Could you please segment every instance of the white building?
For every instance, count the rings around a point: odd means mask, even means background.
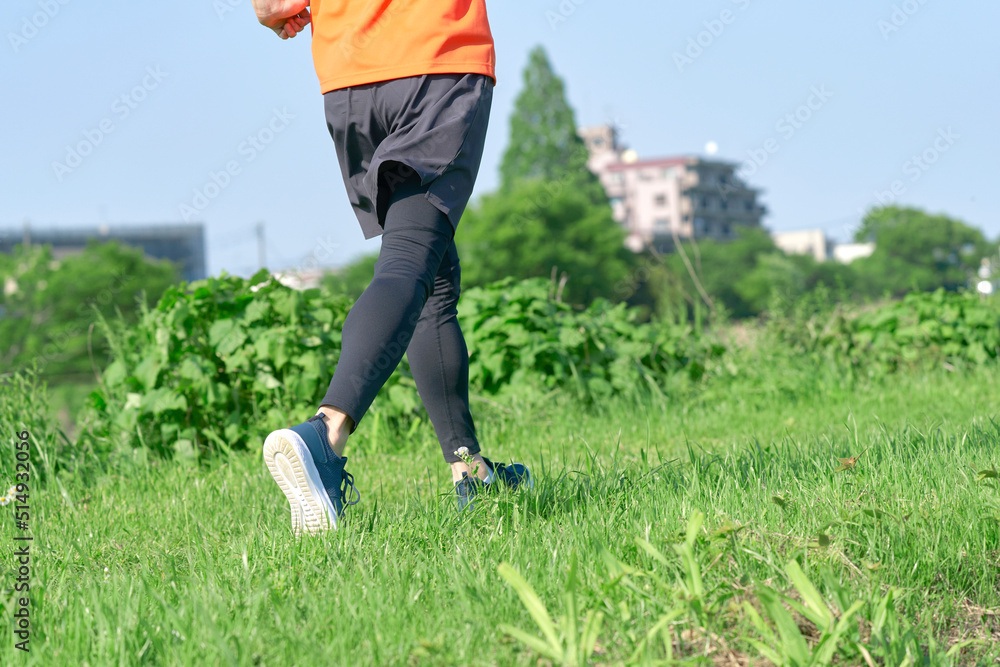
[[[833,244],[822,229],[801,230],[780,232],[773,232],[771,236],[776,246],[788,254],[811,255],[815,260],[820,262],[830,260],[833,255]]]
[[[777,247],[789,254],[811,255],[817,261],[824,261],[833,260],[847,265],[857,259],[870,256],[875,250],[875,243],[860,243],[838,244],[829,239],[821,228],[789,231],[773,232],[771,235]]]

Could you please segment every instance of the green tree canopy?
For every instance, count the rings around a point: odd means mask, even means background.
[[[981,259],[990,254],[992,248],[979,229],[943,215],[931,215],[919,209],[892,206],[872,210],[865,217],[856,235],[857,241],[875,241],[876,249],[872,256],[858,260],[852,265],[869,294],[878,294],[888,292],[898,296],[912,290],[931,291],[940,287],[954,289],[966,285],[980,264]]]
[[[811,256],[786,254],[776,246],[768,233],[762,229],[741,229],[736,240],[724,242],[702,240],[696,245],[685,243],[685,250],[695,275],[715,305],[723,307],[728,314],[736,318],[753,317],[767,310],[776,296],[783,304],[789,304],[821,284],[831,288],[851,290],[856,282],[850,267],[832,262],[818,262]],[[649,291],[659,314],[676,316],[677,309],[685,302],[689,304],[701,297],[692,277],[679,252],[668,255],[659,271],[654,271]]]
[[[0,298],[0,372],[7,372],[36,363],[45,378],[56,382],[84,378],[93,379],[88,339],[99,368],[104,366],[104,345],[97,327],[90,335],[90,327],[97,317],[95,311],[109,318],[120,312],[126,323],[137,321],[139,300],[148,305],[156,302],[168,286],[178,281],[177,269],[171,262],[147,260],[139,249],[122,246],[115,242],[101,243],[91,242],[82,253],[55,260],[49,247],[17,247],[12,255],[0,255],[0,281],[4,288]]]
[[[596,205],[580,190],[561,182],[539,181],[522,182],[509,191],[488,195],[477,205],[467,209],[456,236],[462,263],[463,284],[467,286],[483,285],[508,276],[519,278],[549,277],[554,267],[560,275],[565,271],[568,277],[565,294],[567,300],[577,303],[587,303],[599,296],[612,297],[615,284],[622,280],[630,270],[631,254],[624,246],[625,232],[612,220],[610,207]]]
[[[564,83],[554,72],[543,48],[539,46],[530,52],[528,64],[523,74],[524,87],[517,98],[511,119],[509,143],[501,164],[501,190],[508,191],[525,180],[565,181],[571,186],[581,188],[597,203],[607,203],[607,198],[597,178],[587,168],[588,152],[585,144],[578,134],[573,110],[567,101]]]

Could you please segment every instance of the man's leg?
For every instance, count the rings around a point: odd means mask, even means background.
[[[451,465],[453,481],[461,481],[463,473],[474,474],[459,452],[462,447],[478,466],[474,473],[485,481],[489,472],[481,455],[469,404],[469,353],[457,317],[457,305],[460,294],[460,268],[457,249],[453,241],[444,256],[435,280],[434,294],[426,301],[407,351],[407,357],[419,393],[437,434],[445,459]]]
[[[294,533],[315,532],[335,527],[344,507],[361,499],[346,468],[347,458],[343,454],[346,441],[405,352],[454,233],[450,221],[426,199],[426,191],[418,178],[398,184],[393,191],[385,220],[383,242],[373,281],[354,305],[344,324],[340,359],[319,413],[302,424],[272,432],[264,442],[263,456],[269,471],[289,502]]]
[[[338,456],[342,454],[347,438],[367,411],[381,387],[396,368],[412,339],[414,330],[432,290],[442,260],[453,242],[453,228],[445,215],[427,200],[425,187],[420,185],[418,177],[395,185],[387,210],[380,253],[373,280],[352,308],[344,323],[340,358],[320,410],[326,417],[330,442]]]

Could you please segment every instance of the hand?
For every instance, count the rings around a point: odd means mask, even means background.
[[[311,15],[309,11],[310,0],[251,0],[258,19],[261,24],[272,29],[280,38],[285,39],[293,38],[311,23]]]

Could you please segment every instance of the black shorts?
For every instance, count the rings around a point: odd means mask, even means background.
[[[366,239],[382,234],[390,195],[395,185],[418,174],[427,191],[427,200],[447,216],[454,230],[470,199],[481,161],[492,101],[493,80],[480,74],[433,74],[344,88],[325,93],[324,98],[327,125],[335,144],[348,195]]]

